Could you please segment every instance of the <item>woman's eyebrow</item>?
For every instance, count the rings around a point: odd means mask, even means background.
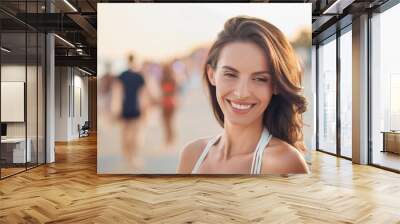
[[[221,67],[224,68],[238,73],[239,71],[236,69],[232,67],[225,65]]]
[[[269,75],[272,73],[268,70],[263,71],[253,72],[252,75],[266,74]],[[237,73],[238,73],[240,72],[236,69],[232,67],[225,65],[221,67],[232,71],[233,71]]]
[[[264,71],[260,71],[252,73],[252,75],[256,75],[265,74],[269,75],[272,73],[270,71],[266,70]]]

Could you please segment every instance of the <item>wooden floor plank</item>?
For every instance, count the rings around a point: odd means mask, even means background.
[[[96,175],[96,137],[92,136],[66,144],[56,144],[56,163],[42,166],[0,181],[0,223],[212,223],[390,223],[400,223],[400,175],[369,166],[355,165],[349,161],[318,152],[313,153],[312,175],[296,175],[287,177],[275,176],[248,177],[244,176],[211,177],[207,176],[184,177],[168,176]]]

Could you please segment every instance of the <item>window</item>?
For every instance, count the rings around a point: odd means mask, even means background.
[[[336,83],[336,42],[335,36],[329,41],[319,46],[318,51],[318,122],[318,149],[328,152],[332,153],[336,153]]]
[[[15,18],[0,12],[0,17],[6,19],[10,22],[0,24],[0,38],[1,52],[0,63],[1,99],[13,97],[23,102],[19,105],[16,101],[9,100],[1,103],[0,108],[1,114],[8,115],[1,118],[1,123],[5,130],[0,146],[0,178],[4,178],[41,164],[45,163],[45,60],[46,56],[45,51],[45,35],[34,28],[27,26],[21,22],[16,21]],[[43,8],[38,6],[44,5],[45,1],[36,1],[32,2],[18,2],[18,13],[40,13]],[[15,5],[15,2],[1,2],[0,6],[10,6]],[[19,109],[15,112],[9,108],[12,106]]]
[[[340,154],[345,157],[352,158],[352,38],[351,25],[348,31],[346,30],[340,37]]]
[[[397,27],[400,20],[400,6],[399,4],[379,14],[375,14],[371,19],[372,39],[371,48],[371,97],[370,101],[371,107],[370,106],[372,147],[371,160],[373,164],[397,170],[400,170],[400,132],[396,132],[400,127],[400,102],[399,98],[400,92],[400,64],[398,58],[398,54],[400,51],[400,33],[396,31],[395,27]]]

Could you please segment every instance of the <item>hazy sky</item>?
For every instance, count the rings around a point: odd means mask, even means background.
[[[149,59],[160,61],[187,54],[194,47],[212,42],[227,20],[232,17],[240,15],[253,16],[267,20],[282,30],[291,40],[298,30],[305,27],[311,29],[311,4],[294,4],[238,3],[174,3],[170,4],[140,3],[131,4],[115,3],[98,3],[98,58],[100,63],[105,60],[122,61],[128,53],[133,52],[140,60]]]

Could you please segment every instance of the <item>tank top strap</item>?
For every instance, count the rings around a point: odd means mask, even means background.
[[[265,127],[260,138],[260,139],[256,147],[255,151],[253,155],[253,159],[252,163],[251,170],[250,174],[255,175],[261,174],[262,163],[263,155],[265,149],[272,137],[272,136]]]
[[[199,169],[201,165],[208,153],[211,148],[218,140],[221,136],[222,135],[218,135],[209,140],[209,141],[203,150],[202,154],[201,154],[196,163],[193,169],[192,170],[192,174],[197,174]]]

